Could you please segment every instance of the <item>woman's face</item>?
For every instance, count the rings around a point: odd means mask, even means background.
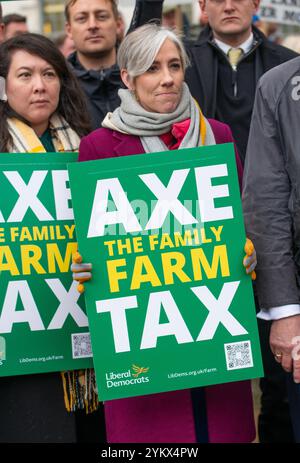
[[[57,108],[59,102],[60,88],[60,82],[55,70],[48,62],[36,55],[33,55],[23,50],[18,50],[13,53],[9,70],[6,80],[6,91],[8,102],[11,108],[30,123],[32,128],[36,132],[38,136],[42,135],[47,128],[49,123],[49,119]]]
[[[147,110],[151,112],[164,113],[171,113],[176,109],[180,101],[182,92],[182,87],[184,79],[184,72],[179,52],[177,47],[170,39],[166,39],[159,51],[151,67],[143,74],[135,78],[131,86],[140,104]]]

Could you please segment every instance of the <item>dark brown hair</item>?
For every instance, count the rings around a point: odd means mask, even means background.
[[[65,17],[68,23],[69,21],[70,23],[70,8],[78,1],[76,0],[67,0],[67,2],[65,8]],[[117,4],[117,0],[105,0],[111,3],[113,14],[116,20],[117,19],[119,18],[119,13]],[[89,0],[85,0],[87,1]]]
[[[3,16],[3,19],[2,19],[5,26],[9,25],[11,23],[25,23],[27,22],[27,18],[26,17],[19,14],[13,13],[11,14],[10,14]]]
[[[59,102],[57,109],[58,114],[62,116],[76,133],[81,137],[87,134],[91,131],[85,96],[76,78],[73,74],[61,52],[58,50],[51,40],[39,34],[26,33],[7,40],[0,45],[0,76],[6,79],[8,74],[13,53],[19,50],[23,50],[32,55],[35,55],[43,59],[53,67],[57,74],[61,83]],[[8,102],[0,101],[0,152],[4,152],[8,151],[8,147],[12,140],[8,130],[7,117],[15,117],[24,120],[10,108]]]

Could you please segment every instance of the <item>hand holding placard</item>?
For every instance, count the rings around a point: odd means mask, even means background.
[[[83,282],[88,281],[90,280],[92,276],[91,272],[90,272],[92,268],[92,264],[88,263],[82,263],[82,257],[81,255],[78,251],[73,254],[72,259],[71,271],[73,272],[73,280],[78,281],[79,283],[77,287],[77,289],[80,294],[84,292],[85,288],[84,287]]]

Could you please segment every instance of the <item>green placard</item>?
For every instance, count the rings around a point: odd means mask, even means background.
[[[0,376],[6,376],[78,369],[92,366],[90,338],[84,300],[78,293],[70,271],[72,253],[77,247],[67,168],[66,164],[77,161],[77,154],[48,154],[0,154],[0,161],[0,344]]]
[[[201,148],[116,158],[69,165],[69,171],[79,248],[85,262],[93,263],[93,278],[86,286],[85,294],[90,327],[97,383],[101,400],[106,400],[248,379],[263,375],[251,279],[245,272],[243,264],[245,236],[233,144]]]

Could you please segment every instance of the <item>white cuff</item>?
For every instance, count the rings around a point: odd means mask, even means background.
[[[300,314],[300,305],[298,304],[289,304],[291,305],[286,305],[282,306],[274,307],[267,309],[261,308],[259,313],[257,314],[257,318],[259,318],[265,320],[276,320],[287,317]]]

